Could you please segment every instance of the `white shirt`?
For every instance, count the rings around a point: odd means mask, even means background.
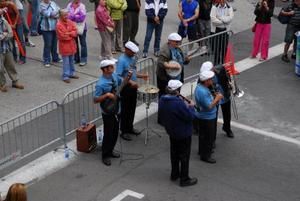
[[[159,4],[160,0],[154,0],[155,10],[155,16],[157,16],[159,11]]]

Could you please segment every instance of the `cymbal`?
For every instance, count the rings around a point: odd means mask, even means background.
[[[138,91],[142,93],[149,94],[155,94],[159,92],[159,90],[156,86],[148,84],[144,85],[143,85],[138,88]]]

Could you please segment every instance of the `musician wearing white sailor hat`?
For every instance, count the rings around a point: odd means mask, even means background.
[[[189,186],[197,184],[197,178],[189,178],[189,162],[191,149],[192,133],[193,124],[192,123],[194,116],[194,104],[192,101],[188,100],[179,94],[180,87],[182,86],[182,82],[178,80],[169,80],[167,88],[167,94],[160,97],[159,102],[161,120],[162,124],[165,128],[169,136],[170,144],[171,173],[170,179],[173,181],[180,179],[180,186]]]
[[[216,93],[214,97],[210,92],[209,88],[213,83],[212,79],[215,74],[211,71],[202,71],[199,76],[200,81],[195,89],[195,99],[197,107],[200,108],[196,113],[196,116],[198,119],[199,149],[200,159],[205,162],[210,163],[216,163],[216,160],[212,156],[212,147],[216,130],[216,126],[215,125],[217,116],[216,115],[216,110],[217,110],[216,106],[224,96],[220,93]]]
[[[157,77],[157,86],[159,89],[159,97],[166,93],[166,88],[170,79],[180,80],[182,83],[184,79],[184,65],[189,63],[190,59],[190,57],[185,57],[182,50],[180,49],[179,45],[181,44],[182,38],[179,34],[175,33],[171,33],[168,37],[168,41],[161,49],[157,62],[157,69],[156,73]],[[158,117],[158,123],[160,123],[159,116]]]
[[[218,90],[224,97],[220,102],[222,112],[223,120],[223,125],[222,129],[226,134],[226,136],[230,138],[234,138],[234,135],[231,129],[231,97],[230,99],[231,94],[229,84],[229,76],[224,66],[225,65],[220,65],[214,66],[211,61],[207,61],[202,64],[202,65],[200,69],[200,73],[204,71],[212,71],[216,74],[215,75],[213,79],[214,83],[214,87],[213,91]],[[218,115],[218,105],[217,107],[217,117]]]
[[[121,133],[121,138],[130,142],[132,139],[130,135],[138,135],[142,132],[134,128],[133,125],[134,119],[137,100],[137,90],[138,86],[137,81],[138,78],[144,79],[148,79],[148,74],[137,72],[136,66],[137,58],[136,54],[140,51],[137,45],[130,41],[125,44],[125,52],[118,59],[117,67],[116,69],[116,73],[123,78],[127,77],[129,71],[133,71],[132,72],[131,82],[135,84],[131,85],[125,86],[121,93],[121,121],[120,125]]]
[[[131,85],[134,84],[128,78],[123,80],[121,77],[114,73],[114,69],[115,61],[111,60],[102,60],[100,63],[100,67],[103,73],[96,84],[95,89],[94,99],[94,103],[100,103],[100,105],[104,127],[104,133],[102,145],[102,161],[105,165],[110,166],[111,162],[110,158],[119,158],[120,156],[119,154],[113,151],[118,138],[119,128],[119,118],[120,110],[117,89],[119,89],[118,91],[122,91],[121,87],[122,81],[124,85],[127,83]]]

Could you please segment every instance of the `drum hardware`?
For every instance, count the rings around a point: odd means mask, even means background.
[[[146,106],[146,126],[142,131],[142,132],[145,131],[145,145],[146,145],[149,138],[149,135],[150,131],[155,134],[159,137],[161,137],[162,136],[151,128],[149,126],[149,113],[148,111],[150,107],[151,101],[152,100],[151,97],[153,95],[157,95],[159,91],[159,90],[156,86],[148,84],[145,85],[142,85],[142,86],[138,88],[138,92],[139,92],[144,95],[145,95],[145,102],[144,102]]]
[[[167,63],[171,64],[175,66],[176,64],[177,68],[170,68],[166,69],[166,72],[169,77],[173,79],[174,78],[178,77],[181,74],[182,70],[182,66],[176,61],[172,60]]]
[[[176,78],[180,75],[182,71],[182,67],[180,63],[174,60],[172,60],[167,63],[175,65],[178,67],[176,68],[170,68],[166,69],[166,72],[167,74],[171,79]],[[194,50],[189,51],[187,56],[185,57],[191,57],[195,54],[198,53],[201,48],[201,46],[198,47]]]

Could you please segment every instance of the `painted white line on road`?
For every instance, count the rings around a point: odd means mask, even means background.
[[[250,126],[233,121],[231,121],[231,126],[247,131],[252,132],[256,134],[261,135],[263,136],[272,138],[278,140],[290,143],[300,146],[300,141],[296,139],[289,137],[288,137],[278,134],[260,129],[255,128]],[[223,119],[221,118],[219,118],[218,121],[218,123],[223,123]]]
[[[120,201],[124,199],[125,197],[130,196],[135,198],[142,199],[144,196],[144,194],[142,194],[126,189],[128,190],[125,190],[121,193],[112,199],[111,201]]]

